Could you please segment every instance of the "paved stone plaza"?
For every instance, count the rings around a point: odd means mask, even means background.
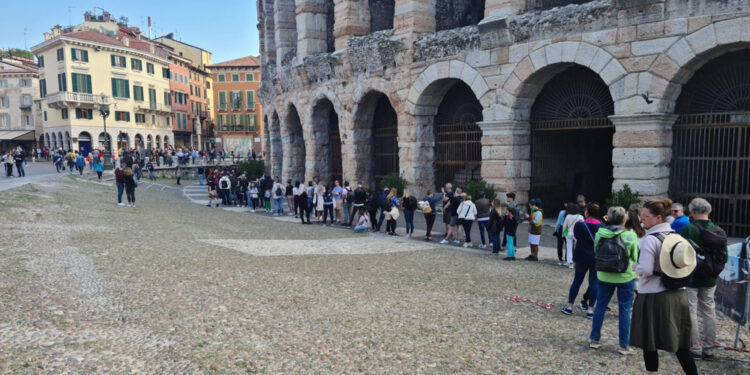
[[[570,318],[558,312],[572,277],[571,271],[548,262],[502,262],[495,257],[399,238],[356,234],[341,229],[310,226],[193,204],[178,190],[143,181],[137,190],[138,208],[116,207],[114,187],[63,176],[0,192],[0,373],[151,373],[155,374],[230,373],[373,373],[544,374],[643,373],[640,356],[626,358],[616,353],[616,303],[604,323],[603,348],[594,352],[587,348],[590,323],[580,311]],[[747,355],[720,351],[716,363],[697,362],[701,373],[747,374]],[[733,326],[724,319],[719,322],[718,339],[726,343],[734,336]],[[662,374],[674,374],[680,369],[673,356],[662,355]],[[552,309],[508,301],[509,295],[554,304]]]

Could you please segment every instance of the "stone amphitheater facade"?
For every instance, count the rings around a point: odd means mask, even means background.
[[[734,233],[750,230],[750,187],[735,182],[750,179],[750,166],[736,167],[746,156],[742,150],[727,155],[711,151],[740,141],[750,149],[749,118],[741,112],[750,110],[750,71],[750,0],[617,0],[613,1],[503,0],[261,0],[257,2],[263,72],[260,98],[265,110],[264,146],[270,171],[284,179],[302,180],[339,178],[372,186],[387,172],[399,172],[418,194],[450,180],[486,180],[499,192],[515,191],[524,203],[530,194],[541,196],[550,209],[581,191],[599,200],[627,184],[643,196],[673,196],[684,200],[696,195],[715,197],[714,204],[734,213],[724,221],[740,221]],[[734,168],[746,171],[734,171],[730,183],[717,176]],[[702,175],[691,172],[727,167],[727,171]],[[712,147],[699,140],[710,136],[718,140]],[[716,165],[699,165],[695,159],[712,160],[716,159]],[[697,148],[704,150],[693,159],[687,150]],[[708,187],[699,187],[690,180],[707,180]]]

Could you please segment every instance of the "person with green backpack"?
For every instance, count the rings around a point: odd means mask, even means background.
[[[630,312],[633,302],[636,274],[633,267],[638,258],[638,245],[636,233],[623,228],[627,218],[627,213],[623,207],[610,207],[607,213],[608,225],[599,229],[596,233],[594,243],[595,263],[598,281],[596,303],[590,337],[590,348],[598,349],[600,345],[601,331],[605,313],[611,298],[617,291],[619,326],[619,353],[625,355],[633,354],[629,348],[630,332]]]

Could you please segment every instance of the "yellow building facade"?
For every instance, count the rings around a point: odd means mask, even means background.
[[[31,48],[38,59],[43,128],[45,146],[77,150],[87,152],[93,148],[103,148],[105,139],[104,120],[100,113],[101,108],[109,109],[106,126],[112,150],[131,148],[143,150],[168,148],[172,143],[171,104],[169,80],[169,63],[164,52],[147,41],[123,37],[113,37],[89,30],[69,32],[65,33],[57,27],[45,35],[45,41]]]

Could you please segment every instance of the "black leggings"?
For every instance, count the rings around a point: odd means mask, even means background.
[[[698,375],[695,362],[689,350],[687,349],[680,349],[675,353],[682,368],[686,375]],[[654,372],[658,371],[659,361],[657,351],[648,351],[644,350],[643,354],[646,370]]]
[[[396,220],[392,219],[388,219],[386,223],[386,232],[389,233],[395,233],[396,227]]]
[[[136,202],[135,195],[135,186],[133,185],[129,185],[125,184],[126,196],[129,203],[134,203]]]
[[[368,213],[369,213],[371,225],[374,230],[376,228],[377,220],[377,211],[375,210],[369,210]]]
[[[324,205],[323,224],[325,224],[327,219],[327,216],[330,215],[331,221],[331,223],[332,225],[335,219],[333,212],[333,206],[332,204],[330,205]]]
[[[563,248],[564,250],[566,244],[565,243],[566,239],[562,236],[562,232],[557,238],[557,251],[558,259],[559,261],[563,261]],[[568,260],[569,262],[572,260]]]
[[[429,214],[424,215],[426,223],[426,236],[427,238],[431,238],[431,233],[436,217],[437,216],[433,213]]]

